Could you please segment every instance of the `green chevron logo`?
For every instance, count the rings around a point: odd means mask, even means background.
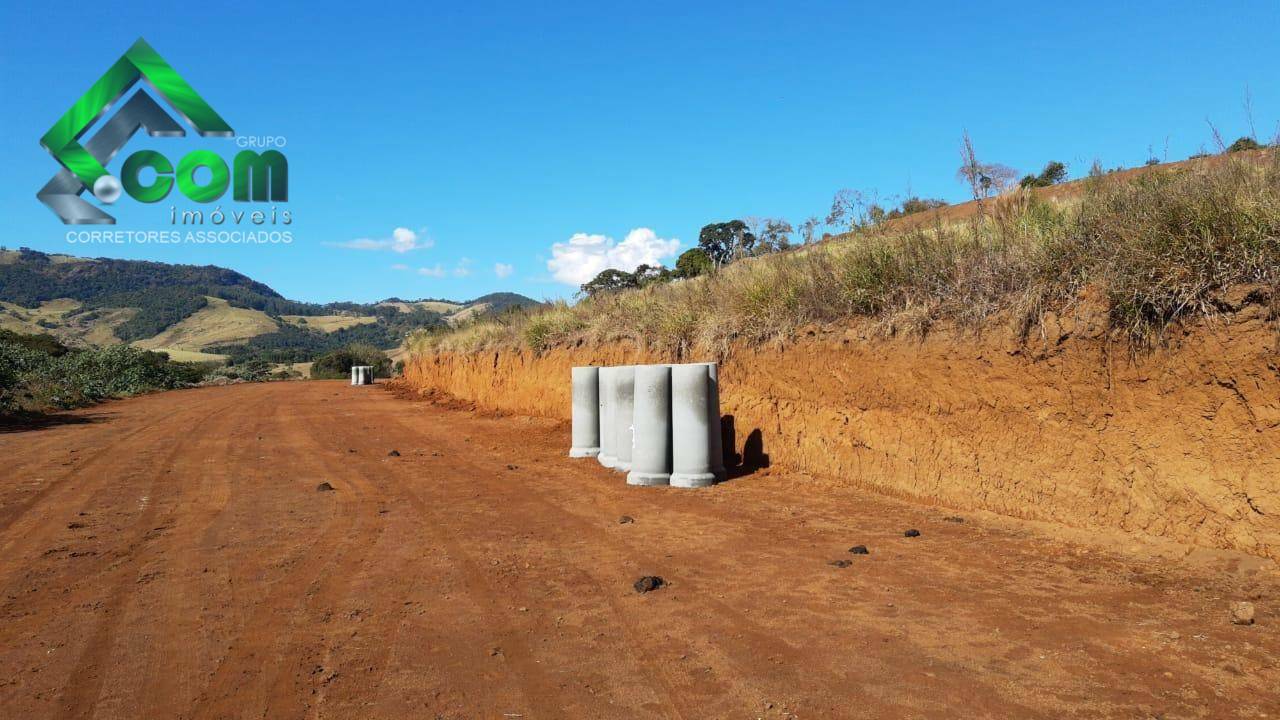
[[[234,174],[222,158],[209,150],[194,150],[175,165],[159,151],[141,150],[124,161],[120,180],[110,174],[106,166],[140,128],[153,137],[186,137],[186,131],[146,92],[135,93],[90,139],[80,142],[86,132],[141,79],[202,137],[234,137],[232,127],[141,37],[109,68],[41,138],[40,143],[62,167],[36,196],[67,224],[114,224],[116,219],[79,197],[87,189],[100,203],[113,204],[123,192],[141,203],[155,203],[164,199],[175,185],[190,200],[206,204],[221,198],[234,177],[234,200],[242,202],[288,201],[287,159],[276,149],[260,153],[246,149],[234,157]],[[155,179],[145,186],[141,178],[145,169],[154,170]],[[197,182],[197,170],[208,169],[209,181]]]
[[[144,79],[204,137],[232,137],[234,132],[224,119],[141,37],[42,137],[40,143],[86,187],[93,188],[99,179],[109,174],[100,161],[78,142],[82,134],[140,79]]]

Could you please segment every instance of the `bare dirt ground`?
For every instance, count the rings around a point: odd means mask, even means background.
[[[8,718],[941,718],[1280,717],[1280,577],[1273,563],[1238,555],[1066,535],[1044,526],[985,516],[945,519],[954,512],[891,500],[780,471],[760,471],[708,490],[637,489],[593,462],[566,459],[567,427],[557,422],[483,416],[332,381],[246,385],[166,393],[109,404],[68,416],[75,421],[0,434],[0,716]],[[1232,625],[1227,605],[1249,599],[1258,608],[1255,625]],[[660,575],[670,584],[643,596],[631,588],[641,575]]]

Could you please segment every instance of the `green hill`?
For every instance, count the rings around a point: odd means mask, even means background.
[[[459,320],[512,307],[537,305],[536,301],[515,293],[495,293],[467,302],[433,299],[410,301],[393,298],[377,303],[306,303],[287,299],[268,286],[227,268],[50,254],[23,248],[16,250],[0,250],[0,328],[22,333],[47,333],[72,346],[97,347],[123,343],[181,354],[212,354],[230,357],[234,362],[261,358],[273,362],[308,362],[319,354],[356,341],[389,350],[399,347],[409,331],[448,325]]]

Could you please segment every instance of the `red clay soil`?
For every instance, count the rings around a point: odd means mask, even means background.
[[[7,718],[861,718],[1276,717],[1280,712],[1280,573],[1269,559],[1091,534],[1074,537],[1045,526],[984,514],[911,504],[792,473],[761,469],[710,489],[632,488],[593,461],[567,459],[568,429],[561,421],[485,416],[336,382],[296,382],[178,391],[123,401],[64,416],[67,422],[0,436],[0,716]],[[1232,624],[1229,607],[1236,600],[1255,604],[1255,624]],[[643,575],[661,575],[667,585],[641,595],[631,585]]]
[[[722,412],[732,417],[736,451],[767,456],[776,465],[901,498],[1100,531],[1122,531],[1280,559],[1280,365],[1276,351],[1280,336],[1261,288],[1238,287],[1218,299],[1226,311],[1211,324],[1173,328],[1168,347],[1134,358],[1122,344],[1108,342],[1105,315],[1084,302],[1071,316],[1047,316],[1042,333],[1027,342],[1014,341],[1006,329],[994,326],[981,338],[936,328],[927,338],[886,338],[865,323],[813,329],[780,347],[733,347],[720,365]],[[410,388],[474,401],[481,408],[560,419],[568,418],[571,366],[675,361],[632,342],[601,346],[583,344],[536,353],[514,350],[420,356],[409,360],[404,379]]]

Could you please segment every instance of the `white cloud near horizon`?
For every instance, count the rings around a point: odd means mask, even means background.
[[[498,262],[494,266],[493,270],[495,275],[500,279],[504,279],[510,276],[514,273],[514,266],[510,264]]]
[[[425,230],[415,231],[402,227],[396,227],[389,238],[358,238],[350,241],[325,243],[326,245],[361,250],[389,250],[402,254],[413,250],[429,248],[434,245],[434,241],[426,235]]]
[[[552,258],[547,261],[547,268],[557,281],[577,287],[591,280],[602,271],[609,268],[630,272],[642,264],[657,265],[674,256],[680,244],[680,240],[659,238],[654,231],[648,228],[637,228],[630,231],[621,243],[616,243],[613,238],[598,234],[576,233],[566,242],[553,244],[551,251]]]

